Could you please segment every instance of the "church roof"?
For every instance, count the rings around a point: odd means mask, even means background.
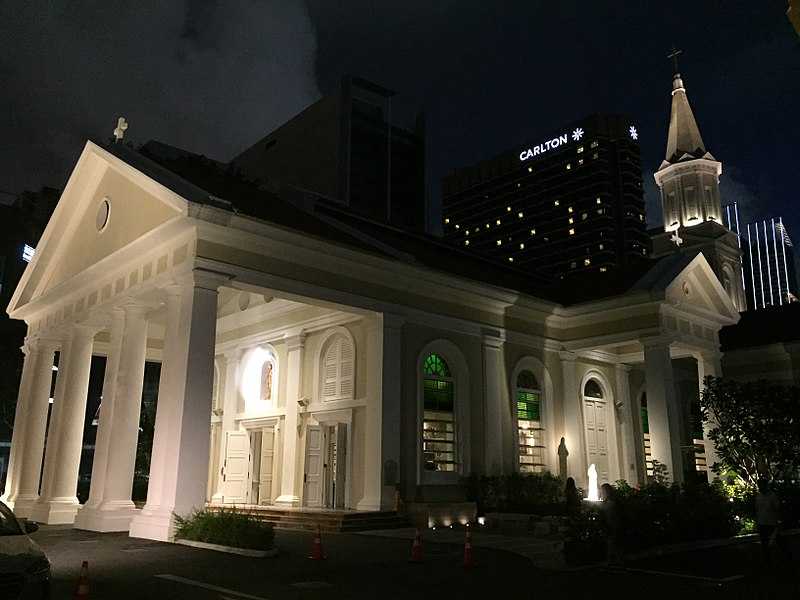
[[[669,130],[665,160],[670,163],[674,163],[684,160],[689,160],[704,157],[707,152],[687,97],[686,91],[680,73],[676,73],[673,79],[673,84]]]

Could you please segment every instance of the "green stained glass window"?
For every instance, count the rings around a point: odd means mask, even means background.
[[[540,392],[523,390],[519,389],[517,393],[517,416],[519,420],[536,421],[540,420]]]
[[[452,377],[447,363],[440,356],[432,352],[425,360],[423,366],[423,372],[425,376]]]

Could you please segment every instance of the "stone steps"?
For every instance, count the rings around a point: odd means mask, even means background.
[[[358,512],[354,511],[314,511],[278,509],[267,507],[236,507],[237,511],[255,516],[262,521],[271,523],[275,529],[315,531],[319,528],[323,532],[350,532],[407,527],[409,524],[407,520],[393,511]],[[219,506],[211,506],[210,510],[219,509]]]

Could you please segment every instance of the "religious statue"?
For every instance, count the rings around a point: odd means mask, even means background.
[[[565,442],[565,438],[561,437],[557,452],[559,460],[559,476],[562,480],[566,480],[567,476],[567,458],[569,454]]]
[[[262,367],[261,392],[261,400],[266,401],[270,401],[272,398],[273,365],[271,360],[267,360]]]
[[[598,478],[597,470],[594,463],[590,465],[588,470],[589,484],[588,501],[599,501]]]

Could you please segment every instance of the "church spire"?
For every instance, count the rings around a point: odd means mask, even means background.
[[[674,163],[684,159],[693,159],[705,156],[707,152],[692,111],[687,98],[686,91],[681,75],[678,71],[677,57],[683,52],[673,48],[668,57],[673,59],[674,65],[674,70],[670,120],[665,161],[669,163]]]

